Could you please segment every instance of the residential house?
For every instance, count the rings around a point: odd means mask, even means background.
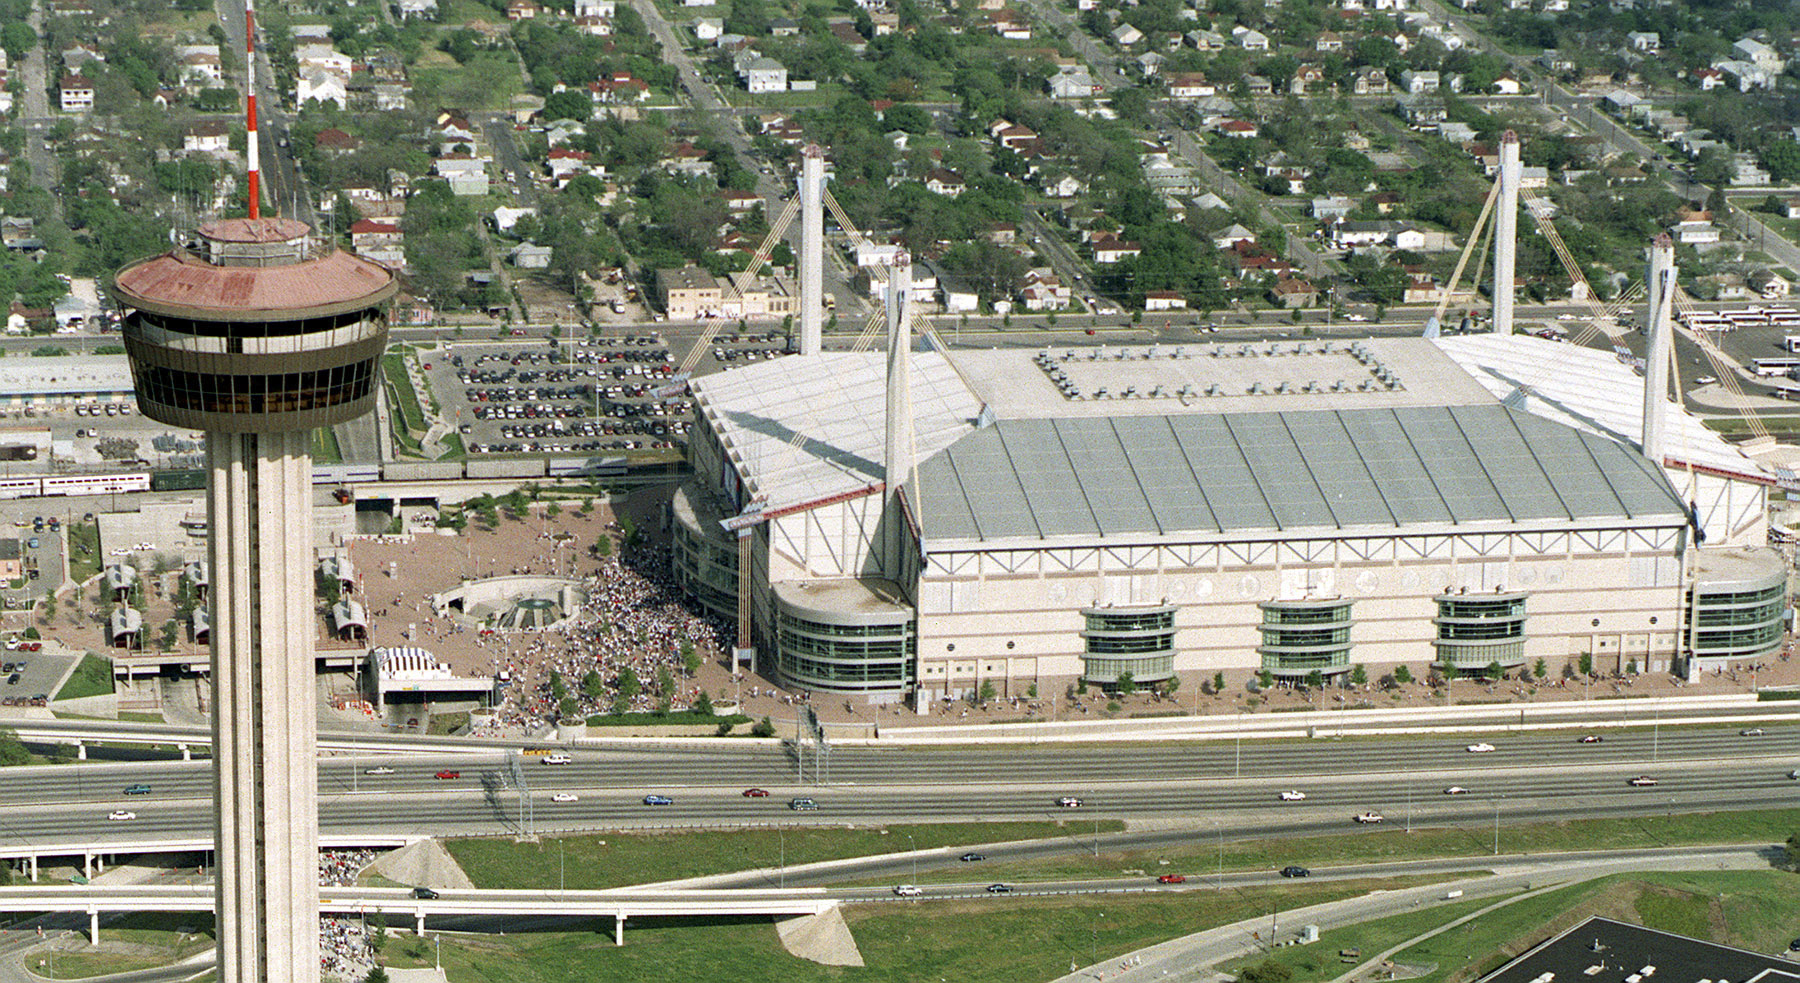
[[[333,103],[340,109],[347,109],[348,101],[347,77],[318,68],[309,68],[301,71],[296,81],[296,103],[303,105],[308,102]]]
[[[357,221],[350,228],[351,243],[353,250],[360,254],[369,249],[381,246],[400,245],[404,243],[404,235],[398,221],[390,220],[377,220],[364,218]]]
[[[1269,292],[1271,301],[1281,307],[1288,309],[1310,308],[1316,305],[1318,298],[1318,290],[1308,281],[1299,277],[1285,277],[1278,280]]]
[[[1204,74],[1197,72],[1171,74],[1166,80],[1170,97],[1179,100],[1191,100],[1211,97],[1217,94],[1216,86],[1209,82]]]
[[[214,154],[229,151],[229,136],[230,128],[219,122],[204,122],[191,125],[184,131],[182,149],[184,153],[195,153]]]
[[[1065,172],[1041,180],[1041,187],[1043,194],[1047,197],[1063,199],[1075,197],[1084,191],[1086,186],[1081,180]]]
[[[1732,51],[1739,59],[1748,61],[1772,75],[1779,75],[1786,68],[1786,61],[1769,45],[1755,39],[1746,37],[1734,43]]]
[[[1240,79],[1245,92],[1253,96],[1270,95],[1273,91],[1273,86],[1270,80],[1266,77],[1254,74],[1246,74]]]
[[[1401,89],[1406,92],[1414,95],[1439,91],[1441,83],[1440,73],[1433,71],[1405,69],[1401,71],[1399,78]]]
[[[1357,205],[1355,199],[1341,196],[1317,197],[1311,200],[1311,213],[1314,218],[1324,222],[1347,218]]]
[[[575,176],[586,173],[590,173],[593,167],[592,156],[589,152],[570,148],[565,146],[558,146],[550,149],[546,159],[546,166],[553,183],[560,188]]]
[[[474,126],[459,112],[441,110],[436,114],[430,133],[444,145],[465,144],[474,145],[476,136]]]
[[[327,128],[318,132],[315,137],[315,148],[328,154],[337,155],[354,151],[360,147],[360,141],[339,128]]]
[[[616,17],[617,0],[574,0],[574,14],[577,18],[591,16],[612,19]]]
[[[1751,272],[1746,277],[1747,287],[1765,300],[1783,299],[1789,297],[1792,291],[1792,284],[1780,275],[1770,270],[1762,269]]]
[[[1162,66],[1167,60],[1166,56],[1157,51],[1150,51],[1138,56],[1135,60],[1140,74],[1147,78],[1151,78],[1157,76]]]
[[[1149,312],[1155,312],[1187,309],[1187,302],[1185,297],[1177,291],[1147,291],[1144,295],[1144,311]]]
[[[1255,139],[1259,134],[1259,130],[1256,124],[1240,119],[1228,119],[1219,124],[1218,132],[1225,137],[1239,139]]]
[[[1341,52],[1344,48],[1344,38],[1336,32],[1327,30],[1320,33],[1315,39],[1315,50],[1321,53]]]
[[[516,207],[502,206],[494,209],[491,213],[495,230],[504,233],[510,233],[520,218],[528,216],[535,216],[539,214],[538,209],[531,207]]]
[[[772,37],[789,37],[798,36],[801,32],[801,26],[798,21],[787,17],[779,17],[770,20],[769,32]]]
[[[1725,73],[1717,68],[1708,67],[1696,70],[1690,73],[1690,77],[1702,91],[1710,91],[1727,84]]]
[[[711,42],[717,40],[724,32],[722,19],[715,17],[703,17],[694,19],[691,26],[696,39],[705,42]]]
[[[1229,210],[1229,204],[1221,197],[1213,192],[1207,192],[1200,195],[1193,200],[1194,207],[1201,211],[1217,209],[1218,210]]]
[[[549,247],[526,242],[514,247],[508,254],[510,260],[517,269],[545,269],[550,265],[553,250]]]
[[[1183,35],[1184,42],[1190,46],[1202,52],[1214,52],[1223,50],[1227,44],[1224,35],[1211,30],[1193,30]]]
[[[936,194],[954,198],[959,197],[966,189],[964,179],[953,171],[942,168],[934,168],[927,172],[924,181],[926,188]]]
[[[1114,239],[1110,239],[1093,244],[1093,258],[1096,263],[1108,264],[1116,263],[1128,258],[1134,258],[1142,254],[1141,246],[1136,242]]]
[[[1022,279],[1018,291],[1022,304],[1027,310],[1040,311],[1062,310],[1072,305],[1072,292],[1069,287],[1061,283],[1049,267],[1030,269]]]
[[[60,82],[59,89],[60,109],[65,112],[79,112],[92,109],[94,104],[94,90],[92,82],[83,75],[64,75]]]
[[[1353,78],[1352,89],[1355,95],[1388,94],[1392,87],[1384,69],[1377,67],[1358,69]]]
[[[180,68],[182,84],[191,87],[203,87],[217,85],[223,82],[224,78],[219,46],[209,45],[176,45],[172,52]]]
[[[394,7],[396,14],[403,20],[415,18],[434,18],[439,10],[437,0],[396,0]]]
[[[1270,48],[1270,41],[1268,36],[1256,30],[1239,27],[1233,29],[1232,33],[1235,43],[1245,51],[1267,52]]]
[[[1290,81],[1290,93],[1297,95],[1303,95],[1309,91],[1323,86],[1325,81],[1325,74],[1323,68],[1317,64],[1307,63],[1298,66]]]
[[[659,165],[665,172],[693,177],[712,177],[715,172],[715,165],[708,157],[707,152],[696,147],[690,143],[680,142],[667,155],[659,161]]]
[[[487,195],[489,188],[488,179],[485,169],[485,159],[466,154],[449,154],[436,159],[433,164],[434,173],[446,180],[454,194],[461,196]]]
[[[517,21],[535,19],[541,11],[541,7],[533,0],[508,0],[505,11],[508,21]]]
[[[1101,91],[1100,87],[1086,70],[1081,68],[1073,68],[1061,71],[1047,80],[1047,86],[1052,97],[1058,99],[1083,99],[1098,95]]]
[[[1231,250],[1240,244],[1253,245],[1258,241],[1256,235],[1250,230],[1240,224],[1234,224],[1214,235],[1213,240],[1214,246],[1220,250]]]
[[[720,193],[725,202],[727,213],[734,216],[738,216],[748,214],[763,204],[763,198],[754,192],[728,189]]]
[[[785,92],[788,87],[788,71],[782,64],[768,57],[758,57],[749,61],[740,72],[741,77],[745,83],[747,91],[752,94]]]
[[[612,23],[610,19],[594,16],[576,17],[574,22],[578,30],[585,35],[599,37],[607,37],[613,33]]]
[[[1643,54],[1656,54],[1660,47],[1660,35],[1656,32],[1633,31],[1626,35],[1626,43],[1631,50]]]
[[[1011,40],[1030,40],[1032,36],[1031,28],[1020,10],[1010,8],[990,12],[986,16],[990,30],[1001,38]]]
[[[1135,27],[1128,23],[1121,23],[1108,34],[1114,43],[1120,46],[1130,46],[1138,44],[1145,39],[1145,35]]]
[[[589,88],[599,102],[606,104],[626,104],[646,101],[650,95],[650,88],[647,82],[634,76],[630,72],[621,71],[610,74],[590,84]]]
[[[1523,85],[1519,80],[1509,73],[1504,73],[1495,79],[1492,85],[1492,91],[1497,94],[1504,95],[1520,95],[1523,91]]]

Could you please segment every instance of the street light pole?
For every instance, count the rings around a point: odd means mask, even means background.
[[[916,845],[912,835],[908,833],[907,837],[909,842],[909,853],[911,857],[912,865],[912,880],[916,883],[917,877],[917,864]]]
[[[1494,837],[1493,853],[1496,857],[1499,852],[1499,825],[1500,801],[1498,798],[1494,800],[1495,814]]]

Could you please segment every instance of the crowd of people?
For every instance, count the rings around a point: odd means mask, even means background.
[[[365,925],[358,919],[333,916],[321,916],[320,944],[321,973],[324,977],[351,980],[363,980],[375,966],[374,954],[370,945]]]
[[[372,849],[324,849],[319,852],[319,885],[324,886],[354,886],[362,870],[376,859],[378,852]]]
[[[512,636],[501,634],[483,636],[479,643],[492,651],[491,666],[505,688],[490,731],[531,730],[555,720],[560,711],[550,678],[553,672],[563,680],[567,695],[579,701],[583,714],[609,712],[617,706],[623,669],[630,668],[642,686],[625,703],[631,712],[651,711],[665,701],[675,707],[685,706],[698,695],[698,687],[682,681],[684,650],[691,650],[704,660],[718,659],[730,636],[730,626],[691,611],[667,573],[669,556],[666,547],[639,546],[623,557],[617,554],[602,558],[598,572],[582,578],[587,601],[578,614],[553,630]],[[660,668],[677,681],[674,693],[659,693],[654,686]],[[599,692],[588,692],[583,685],[591,672],[603,683]]]

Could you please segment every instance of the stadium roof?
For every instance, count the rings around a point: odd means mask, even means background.
[[[1209,534],[1390,531],[1398,527],[1615,520],[1627,523],[1685,518],[1685,508],[1665,477],[1627,446],[1496,405],[1004,421],[964,438],[926,463],[919,473],[925,539],[934,546],[948,540],[993,541]]]
[[[1389,533],[1401,527],[1523,523],[1553,526],[1598,521],[1666,525],[1687,515],[1679,495],[1614,427],[1596,426],[1578,410],[1556,414],[1589,395],[1574,381],[1565,401],[1547,384],[1525,409],[1508,409],[1494,398],[1506,370],[1462,369],[1457,361],[1478,357],[1412,337],[1355,342],[1287,342],[1096,350],[958,352],[956,368],[934,351],[912,354],[918,485],[915,501],[927,543],[1138,536],[1340,533],[1362,529]],[[854,492],[884,478],[884,358],[873,352],[785,358],[694,380],[695,399],[749,490],[773,510]],[[1627,413],[1619,363],[1593,352],[1609,365],[1588,386],[1604,390],[1602,421]],[[1516,353],[1531,364],[1576,364],[1582,349],[1534,339],[1555,349]],[[1702,430],[1685,438],[1722,455]]]
[[[1593,433],[1599,433],[1637,448],[1642,438],[1644,380],[1610,352],[1526,335],[1477,334],[1438,338],[1434,343],[1496,397],[1504,400],[1522,386],[1527,392],[1519,407],[1536,415]],[[1765,481],[1769,477],[1765,469],[1672,401],[1666,418],[1665,461],[1707,467]]]
[[[1518,957],[1479,983],[1534,983],[1544,980],[1620,983],[1653,979],[1663,983],[1706,983],[1729,980],[1785,983],[1800,980],[1796,966],[1776,957],[1594,916]]]

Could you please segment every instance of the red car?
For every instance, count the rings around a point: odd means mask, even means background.
[[[438,771],[435,775],[436,778],[442,780],[456,779],[460,777],[460,771],[447,769]]]
[[[766,790],[759,788],[752,788],[742,791],[742,797],[755,798],[768,797],[770,793]]]
[[[1176,874],[1164,874],[1157,878],[1158,883],[1163,884],[1180,884],[1185,883],[1186,879],[1184,875]]]

